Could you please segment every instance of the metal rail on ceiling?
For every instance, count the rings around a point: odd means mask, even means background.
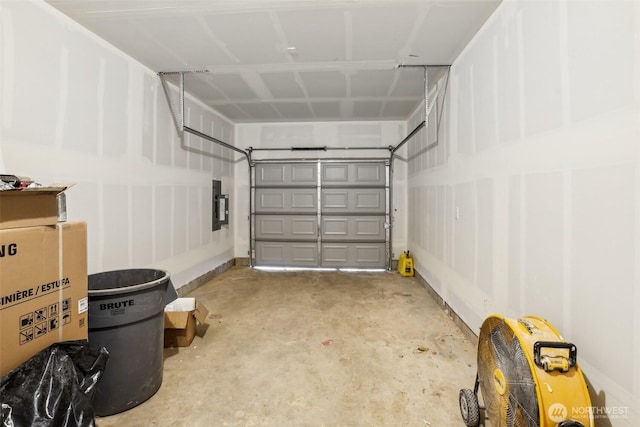
[[[184,100],[185,80],[184,82],[185,73],[195,73],[208,72],[205,70],[196,70],[198,71],[176,72],[162,72],[158,73],[166,97],[179,135],[182,136],[186,132],[192,134],[201,138],[220,145],[223,147],[239,153],[245,157],[249,164],[251,164],[251,159],[250,152],[243,150],[212,136],[185,125],[185,116],[184,111],[185,105]],[[179,74],[179,82],[178,111],[176,111],[169,87],[165,76]]]
[[[450,65],[408,65],[402,64],[397,66],[397,68],[422,68],[424,73],[423,80],[424,78],[424,120],[420,123],[399,143],[394,147],[390,149],[391,153],[391,158],[393,158],[396,152],[412,138],[419,131],[423,128],[429,126],[429,118],[432,106],[430,105],[429,98],[429,81],[428,70],[431,68],[447,68],[447,79],[445,85],[445,94],[448,83],[448,76]]]
[[[394,212],[393,205],[393,162],[397,151],[401,148],[417,134],[422,128],[428,128],[431,107],[429,104],[429,79],[428,72],[429,68],[447,68],[447,79],[445,83],[445,89],[444,93],[446,98],[446,88],[448,85],[448,77],[450,70],[450,65],[409,65],[401,64],[396,68],[422,68],[424,73],[424,119],[401,141],[394,147],[389,147],[390,152],[389,163],[389,207],[390,216],[389,237],[390,245],[393,246],[393,216],[392,212]],[[389,254],[388,265],[391,266],[392,264],[393,251],[390,249]],[[439,120],[437,124],[437,129],[439,129]]]
[[[390,159],[387,157],[351,157],[349,158],[280,158],[258,159],[252,159],[252,164],[284,163],[302,163],[315,162],[338,163],[346,163],[353,162],[364,163],[377,162],[375,163],[383,162],[388,165]]]
[[[428,69],[433,68],[450,68],[450,65],[411,65],[401,64],[396,68],[422,68],[424,72],[424,120],[419,124],[401,141],[396,146],[336,147],[327,146],[317,147],[249,147],[245,150],[236,147],[219,139],[185,125],[184,103],[185,81],[185,74],[209,72],[206,70],[199,70],[168,72],[158,72],[177,131],[181,137],[186,132],[222,146],[223,147],[243,155],[250,165],[252,164],[252,151],[298,151],[361,150],[386,150],[390,152],[390,159],[392,163],[395,153],[410,140],[423,128],[428,127],[431,107],[429,100],[429,86]],[[178,105],[176,109],[166,77],[169,75],[179,75],[179,82]]]
[[[342,150],[389,150],[389,147],[370,146],[366,147],[340,147],[322,146],[316,147],[312,146],[306,147],[297,147],[293,146],[288,148],[282,147],[275,147],[271,148],[267,147],[250,147],[246,150],[253,151],[319,151]]]
[[[388,257],[388,268],[392,266],[393,222],[392,214],[393,210],[393,161],[397,152],[423,128],[428,128],[431,109],[429,101],[429,77],[428,72],[430,68],[447,68],[447,79],[445,83],[444,95],[446,100],[446,89],[448,85],[448,80],[450,65],[409,65],[401,64],[396,68],[422,68],[424,73],[424,119],[401,141],[395,146],[379,147],[375,146],[363,147],[292,147],[288,148],[278,147],[271,148],[265,147],[256,148],[250,147],[245,150],[236,147],[219,139],[185,125],[184,103],[185,83],[185,73],[195,73],[208,72],[208,70],[200,70],[158,73],[178,133],[182,138],[185,132],[217,144],[232,151],[242,154],[248,163],[249,168],[250,182],[254,167],[257,162],[288,162],[317,161],[321,159],[260,159],[252,160],[252,151],[291,151],[301,152],[339,150],[389,150],[389,158],[360,158],[322,159],[326,161],[344,162],[349,161],[384,161],[387,166],[388,196],[388,213],[389,217],[388,240],[389,244]],[[168,75],[179,75],[178,104],[177,111],[173,101],[166,77]],[[250,196],[249,205],[249,211],[252,212],[253,203]],[[253,235],[253,224],[250,220],[250,236]],[[253,260],[251,252],[256,249],[250,245],[250,256]],[[436,125],[439,131],[440,123],[438,119]]]

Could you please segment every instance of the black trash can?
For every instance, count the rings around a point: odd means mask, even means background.
[[[164,310],[166,304],[176,299],[177,295],[170,281],[170,274],[164,270],[148,269],[128,269],[111,271],[89,275],[88,280],[89,310],[88,314],[90,346],[96,348],[105,347],[109,353],[109,359],[103,376],[98,386],[94,401],[95,414],[99,416],[110,415],[124,411],[136,406],[148,399],[158,390],[162,382],[163,358]]]

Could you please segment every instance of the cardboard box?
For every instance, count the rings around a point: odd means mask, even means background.
[[[164,324],[164,347],[186,347],[190,345],[196,334],[196,320],[201,324],[205,323],[208,313],[208,311],[205,306],[194,298],[180,298],[167,305],[165,309]]]
[[[73,340],[84,340],[88,338],[88,294],[86,224],[82,222],[69,222],[50,227],[45,226],[0,230],[0,376],[20,365],[41,350],[57,342]]]
[[[70,184],[54,184],[53,186],[40,188],[15,190],[0,191],[0,230],[5,229],[50,225],[56,225],[58,217],[58,204],[57,195],[61,193],[71,186]]]

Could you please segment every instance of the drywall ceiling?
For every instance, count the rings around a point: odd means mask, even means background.
[[[451,64],[502,0],[299,0],[293,1],[243,0],[45,0],[51,5],[156,72],[205,70],[209,72],[187,74],[185,90],[235,122],[366,120],[406,120],[423,99],[423,69],[396,69],[397,64]]]

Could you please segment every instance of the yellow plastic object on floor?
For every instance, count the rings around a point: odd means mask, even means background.
[[[405,251],[400,255],[398,262],[398,270],[402,276],[406,277],[410,277],[414,276],[414,271],[413,260],[411,256],[409,255],[409,251]]]

